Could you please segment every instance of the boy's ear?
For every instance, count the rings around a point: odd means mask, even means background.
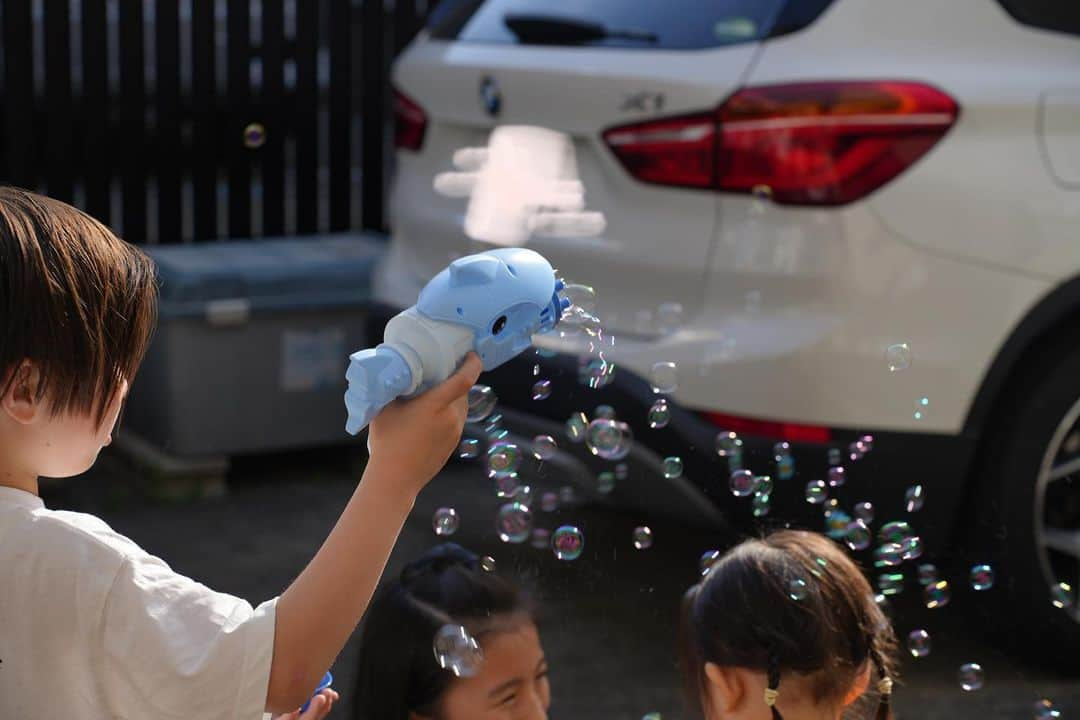
[[[857,700],[866,692],[869,687],[871,679],[871,670],[868,662],[861,672],[857,674],[855,684],[844,699],[842,706],[846,708],[852,704]]]
[[[706,686],[705,690],[707,701],[717,710],[725,714],[733,713],[744,699],[747,689],[743,678],[737,669],[721,666],[715,663],[710,662],[705,665]]]
[[[0,401],[4,411],[16,422],[22,424],[29,424],[36,418],[40,408],[37,391],[40,378],[40,374],[36,366],[29,361],[23,361],[14,371],[9,385]]]

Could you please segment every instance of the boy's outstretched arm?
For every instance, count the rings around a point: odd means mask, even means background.
[[[361,619],[418,492],[440,471],[459,441],[467,412],[467,393],[479,376],[482,362],[471,352],[457,373],[441,385],[412,400],[395,402],[385,408],[370,425],[370,458],[358,487],[319,552],[277,601],[274,649],[265,710],[274,713],[290,712],[304,703],[336,658]]]

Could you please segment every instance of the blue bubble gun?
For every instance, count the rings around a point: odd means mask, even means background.
[[[416,304],[391,319],[384,330],[384,342],[374,348],[362,350],[351,355],[346,377],[349,385],[344,397],[348,413],[346,431],[354,435],[364,428],[384,406],[399,397],[413,397],[449,378],[469,351],[477,352],[485,370],[494,369],[528,349],[534,334],[552,331],[571,301],[559,295],[564,286],[547,260],[534,251],[522,248],[500,248],[456,259],[424,287]]]

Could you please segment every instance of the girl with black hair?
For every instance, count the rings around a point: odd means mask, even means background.
[[[863,573],[841,548],[821,535],[800,531],[780,531],[761,539],[746,540],[717,561],[684,597],[681,614],[680,643],[681,666],[689,699],[707,720],[836,720],[857,717],[891,718],[890,698],[895,674],[896,639],[890,623],[884,616]]]
[[[382,589],[369,608],[360,640],[359,672],[355,696],[355,720],[546,720],[550,699],[547,666],[531,606],[513,584],[490,571],[482,569],[477,556],[450,542],[436,547],[406,567],[399,578]],[[446,625],[461,626],[478,642],[484,658],[475,674],[460,678],[438,664],[433,647],[436,634]]]

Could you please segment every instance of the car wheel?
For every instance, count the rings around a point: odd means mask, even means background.
[[[1049,662],[1061,669],[1060,657],[1074,657],[1080,650],[1080,513],[1080,346],[1072,342],[1038,348],[1035,359],[1024,366],[996,408],[991,427],[982,444],[985,463],[981,466],[982,480],[972,484],[979,499],[964,506],[976,509],[974,540],[968,557],[973,563],[992,562],[998,586],[989,593],[998,618],[1012,618],[1014,622],[996,623],[1010,647],[1035,661]]]

